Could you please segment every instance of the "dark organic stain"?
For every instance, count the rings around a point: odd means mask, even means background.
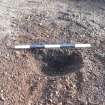
[[[41,67],[41,72],[47,75],[52,76],[62,75],[74,72],[79,71],[83,65],[83,62],[81,54],[79,52],[75,52],[75,51],[71,53],[68,52],[68,51],[61,49],[63,50],[49,50],[45,51],[41,50],[35,54],[37,52],[31,52],[34,54],[35,58],[36,59],[37,59],[42,62]]]

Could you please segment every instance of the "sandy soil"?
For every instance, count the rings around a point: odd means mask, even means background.
[[[0,105],[105,105],[105,1],[103,0],[0,0]],[[22,44],[25,43],[37,43],[41,44],[46,43],[90,43],[94,47],[87,49],[74,49],[42,50],[16,50],[12,48],[16,44]]]

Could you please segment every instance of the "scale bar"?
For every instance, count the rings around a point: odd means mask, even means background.
[[[16,44],[15,49],[39,49],[43,48],[47,49],[51,48],[49,49],[54,48],[87,48],[91,47],[91,44],[51,44],[39,45],[33,44],[31,45],[17,45]]]

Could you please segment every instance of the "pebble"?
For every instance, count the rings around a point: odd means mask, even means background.
[[[63,105],[61,101],[60,103],[57,104],[59,105]]]
[[[6,45],[9,46],[11,46],[11,41],[8,41]]]
[[[59,93],[58,91],[55,92],[57,96]]]
[[[5,99],[3,95],[3,93],[1,93],[0,98],[0,100],[5,101]]]
[[[16,55],[20,55],[19,56],[21,55],[20,51],[15,51]]]
[[[28,102],[28,105],[32,105],[32,101],[30,99]]]
[[[57,87],[59,89],[61,89],[63,87],[62,84],[58,84]]]

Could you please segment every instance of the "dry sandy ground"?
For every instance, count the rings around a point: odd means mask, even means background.
[[[103,0],[0,0],[0,105],[105,105],[105,1]],[[16,50],[12,48],[15,44],[32,43],[41,43],[39,44],[48,43],[91,43],[93,47],[88,49],[74,49],[42,50],[44,49],[38,50]]]

